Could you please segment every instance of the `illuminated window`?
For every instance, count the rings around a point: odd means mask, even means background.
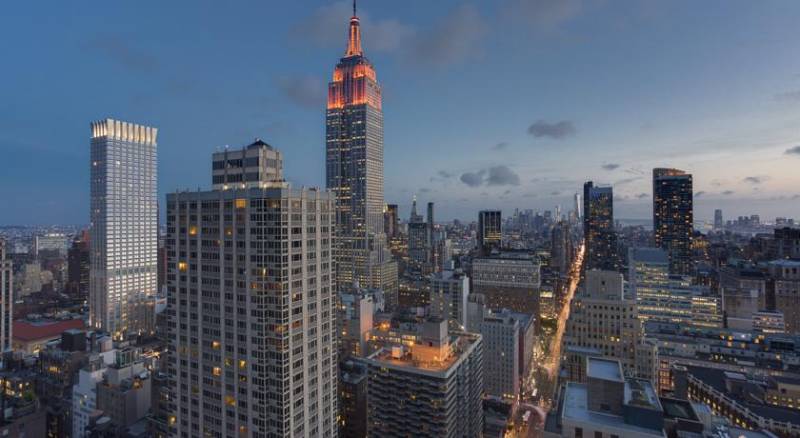
[[[247,203],[246,199],[236,199],[235,202],[235,207],[238,209],[246,208]]]
[[[186,272],[188,267],[187,263],[185,262],[180,262],[179,261],[178,266],[179,271],[184,272]]]

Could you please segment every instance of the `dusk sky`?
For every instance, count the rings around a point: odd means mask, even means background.
[[[723,208],[726,218],[743,214],[800,217],[800,1],[623,1],[619,0],[360,1],[364,52],[374,62],[384,95],[386,202],[400,204],[402,217],[407,219],[412,196],[437,203],[437,220],[476,219],[479,209],[571,209],[573,196],[586,180],[614,185],[617,218],[648,218],[651,214],[651,168],[678,167],[694,174],[696,218],[710,219],[715,208]],[[287,176],[293,185],[324,185],[324,115],[326,84],[345,49],[350,2],[292,1],[206,1],[85,1],[9,2],[0,17],[0,164],[0,224],[84,224],[88,222],[89,122],[109,117],[158,127],[159,198],[169,191],[210,187],[210,153],[226,145],[240,147],[259,137],[283,151]]]

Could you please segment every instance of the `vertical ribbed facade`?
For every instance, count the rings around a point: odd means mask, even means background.
[[[109,333],[117,340],[146,331],[147,298],[154,296],[157,290],[157,247],[158,229],[157,206],[157,128],[107,119],[91,123],[90,182],[90,323],[92,327]]]
[[[655,168],[653,172],[653,218],[655,245],[669,252],[671,273],[687,275],[692,273],[693,268],[692,255],[693,225],[693,186],[692,175],[678,169],[662,168]]]

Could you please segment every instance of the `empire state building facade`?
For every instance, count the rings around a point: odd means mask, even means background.
[[[326,117],[326,161],[327,187],[335,194],[336,222],[336,240],[335,251],[337,290],[342,291],[357,285],[384,289],[388,307],[396,305],[397,277],[397,266],[386,246],[383,218],[384,197],[383,156],[383,121],[381,88],[377,81],[374,67],[364,55],[361,46],[360,22],[354,7],[354,14],[350,21],[347,50],[336,66],[329,86]]]

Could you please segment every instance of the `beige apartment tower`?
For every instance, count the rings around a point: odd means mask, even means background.
[[[170,373],[173,377],[173,435],[180,437],[208,436],[227,437],[336,437],[337,382],[332,249],[334,206],[328,192],[317,189],[292,189],[284,181],[266,179],[223,190],[172,193],[167,196],[167,281],[169,328],[171,343]],[[252,147],[272,148],[266,144]]]

